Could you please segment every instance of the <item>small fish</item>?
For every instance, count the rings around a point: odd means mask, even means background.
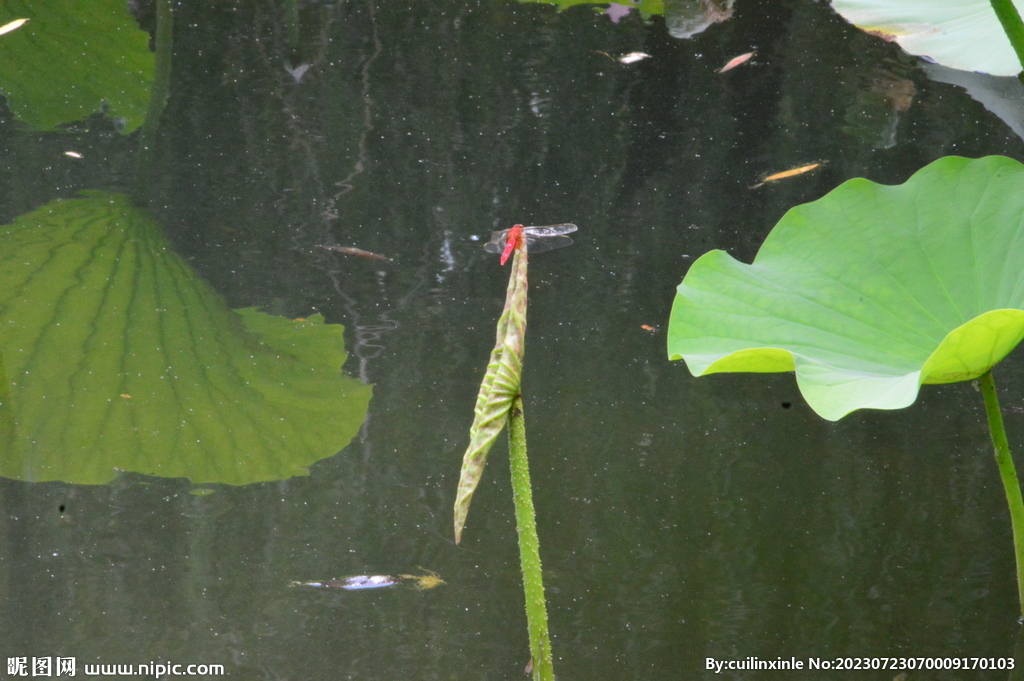
[[[9,22],[0,27],[0,35],[2,35],[13,31],[19,28],[30,20],[27,18],[20,18]]]
[[[651,55],[643,52],[631,52],[620,57],[617,61],[623,64],[630,64],[638,62],[651,57]]]
[[[640,328],[652,334],[657,333],[658,330],[657,327],[652,326],[645,324],[641,324]]]
[[[716,71],[716,73],[723,73],[729,71],[738,66],[746,62],[755,55],[756,51],[752,51],[733,58],[727,62],[724,66]]]
[[[643,52],[632,52],[619,57],[615,57],[603,51],[594,51],[597,53],[605,56],[614,61],[624,64],[630,64],[638,62],[651,57],[651,55]]]
[[[822,165],[822,163],[813,163],[777,173],[767,176],[760,182],[750,187],[750,189],[758,188],[769,182],[785,179],[811,171]]]
[[[392,576],[380,575],[369,576],[365,575],[358,575],[335,580],[300,582],[295,580],[288,585],[292,587],[337,588],[348,590],[374,589],[388,587],[399,584],[401,580]]]
[[[65,151],[64,154],[65,155],[69,157],[79,159],[83,158],[82,154],[79,153],[74,151]]]
[[[354,247],[331,246],[325,245],[319,245],[316,247],[326,250],[338,252],[350,255],[353,255],[369,259],[390,262],[393,260],[389,257]]]

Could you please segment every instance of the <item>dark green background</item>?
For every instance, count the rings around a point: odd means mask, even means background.
[[[172,91],[160,125],[150,205],[183,255],[235,307],[254,305],[294,317],[318,311],[347,328],[348,370],[375,385],[364,437],[302,478],[192,495],[188,481],[127,476],[105,488],[0,481],[0,656],[75,655],[80,663],[219,663],[236,679],[521,679],[528,654],[504,443],[495,448],[460,548],[451,541],[451,506],[476,394],[504,294],[506,274],[478,240],[509,224],[577,223],[576,245],[531,259],[531,304],[524,386],[532,468],[558,677],[564,679],[892,679],[894,672],[710,674],[705,657],[1009,656],[1019,628],[1009,521],[977,392],[968,384],[925,387],[917,404],[900,412],[856,413],[833,425],[816,417],[803,403],[791,375],[696,378],[665,358],[664,331],[675,287],[697,255],[718,247],[747,262],[787,207],[817,198],[854,175],[894,184],[941,155],[1004,154],[1024,161],[1022,140],[959,88],[932,82],[896,46],[858,32],[820,2],[738,0],[735,17],[690,40],[673,40],[659,17],[645,25],[635,14],[616,24],[585,6],[559,14],[549,6],[508,2],[310,3],[302,8],[301,47],[289,47],[284,8],[264,0],[250,3],[185,3],[177,8]],[[0,126],[0,218],[5,220],[80,189],[128,190],[132,184],[133,144],[98,118],[64,133],[32,133],[7,116]],[[287,588],[288,581],[417,571],[417,565],[439,572],[448,585],[431,591],[330,592]],[[1020,357],[1012,354],[995,372],[1008,408],[1024,401]],[[750,190],[762,175],[819,160],[819,172]],[[387,264],[323,252],[320,243],[356,246],[394,258]],[[886,93],[908,80],[914,103],[901,112]],[[756,48],[754,61],[723,75],[714,72],[730,58]],[[1002,678],[1006,674],[935,672],[910,679]],[[1020,412],[1007,411],[1011,443],[1024,446]],[[629,67],[604,57],[637,50],[653,56]],[[313,64],[299,84],[283,67],[302,61]],[[86,156],[80,163],[60,155],[71,143]]]

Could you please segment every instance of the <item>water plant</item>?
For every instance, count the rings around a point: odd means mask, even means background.
[[[234,311],[171,248],[154,218],[123,195],[89,191],[84,197],[53,201],[0,228],[0,461],[0,476],[23,480],[105,484],[122,471],[238,485],[308,474],[307,466],[338,452],[354,437],[365,417],[372,388],[338,373],[346,358],[341,325],[326,324],[319,315],[300,321],[271,316],[250,308]]]
[[[155,58],[149,49],[147,33],[139,29],[126,4],[117,0],[101,0],[85,5],[69,0],[51,2],[39,0],[19,0],[4,4],[0,13],[0,25],[14,18],[30,18],[23,27],[2,37],[3,51],[0,55],[0,90],[20,122],[38,130],[57,130],[61,125],[83,119],[102,110],[109,116],[123,124],[123,132],[129,133],[141,125],[147,114],[147,103],[154,78]],[[77,46],[74,58],[58,58],[71,42]]]
[[[854,0],[831,0],[832,7],[849,22],[884,39],[894,41],[910,54],[927,56],[929,60],[951,68],[1000,76],[1012,76],[1022,72],[1019,56],[1024,48],[1024,29],[1011,0]]]
[[[460,543],[472,497],[481,478],[488,453],[505,425],[509,426],[510,465],[525,598],[531,657],[528,669],[535,681],[553,681],[554,675],[535,515],[527,455],[525,419],[520,391],[526,332],[528,248],[516,226],[507,234],[506,258],[510,248],[515,249],[504,309],[497,323],[496,342],[479,392],[470,433],[470,443],[464,455],[454,510],[455,543]],[[557,229],[538,251],[569,244],[572,239],[558,235],[575,229],[574,225],[558,225],[548,229]],[[506,237],[505,233],[495,233],[495,239],[487,246],[490,252],[503,252],[497,245]]]
[[[947,156],[924,167],[901,186],[883,186],[864,179],[849,180],[819,200],[788,210],[766,239],[752,264],[742,264],[718,249],[697,259],[678,288],[668,330],[669,359],[683,359],[694,376],[723,372],[794,372],[800,391],[816,414],[835,421],[857,409],[899,409],[913,404],[922,385],[979,379],[997,463],[1009,507],[1016,555],[1019,598],[1024,605],[1024,503],[1003,425],[991,371],[1024,337],[1024,166],[1009,158],[993,156],[975,160]]]

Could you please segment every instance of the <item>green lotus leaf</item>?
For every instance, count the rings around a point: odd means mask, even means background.
[[[691,373],[795,371],[799,388],[810,406],[821,416],[832,421],[860,408],[897,409],[912,404],[922,384],[961,381],[978,377],[995,365],[1024,338],[1024,166],[1010,158],[994,156],[976,160],[950,156],[931,163],[900,186],[884,186],[862,179],[849,180],[819,200],[790,209],[773,229],[751,265],[741,264],[722,251],[710,251],[695,262],[678,288],[667,333],[670,359],[684,359]]]
[[[190,479],[199,483],[243,484],[307,474],[306,466],[338,452],[355,435],[365,416],[371,388],[339,374],[345,355],[341,326],[325,324],[319,315],[303,321],[272,317],[250,309],[232,311],[172,250],[149,213],[131,206],[125,196],[91,191],[85,198],[55,201],[0,228],[0,445],[0,476],[31,481],[57,480],[85,484],[104,484],[121,471]]]
[[[496,341],[479,391],[470,432],[470,443],[464,455],[454,508],[454,532],[456,544],[460,542],[472,498],[480,482],[490,449],[509,420],[515,399],[520,396],[522,370],[525,351],[524,341],[526,332],[528,255],[525,250],[517,249],[513,260],[504,309],[497,323]]]
[[[832,0],[832,7],[848,21],[862,29],[896,41],[907,53],[927,57],[947,67],[1002,76],[1011,76],[1021,72],[1021,65],[1009,42],[989,0]],[[1013,0],[1019,11],[1024,7],[1024,1]]]
[[[149,36],[136,25],[123,0],[92,0],[85,2],[69,0],[7,0],[0,11],[0,25],[18,18],[30,18],[29,22],[11,33],[0,35],[0,90],[19,119],[34,128],[50,130],[61,124],[79,120],[105,109],[110,116],[125,119],[125,133],[141,125],[145,117],[154,70],[154,57],[148,48]]]

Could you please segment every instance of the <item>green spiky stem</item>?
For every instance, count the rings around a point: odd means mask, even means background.
[[[984,399],[991,437],[995,452],[995,456],[1009,506],[1016,561],[1019,607],[1024,608],[1024,502],[1004,427],[993,377],[990,370],[979,378]]]
[[[993,9],[1022,66],[1024,66],[1024,24],[1012,0],[990,0]],[[1024,82],[1024,73],[1020,73],[1017,78]]]
[[[554,681],[554,676],[541,564],[527,455],[525,423],[521,396],[517,396],[513,403],[509,427],[510,463],[526,608],[532,663],[532,678],[536,681]]]

